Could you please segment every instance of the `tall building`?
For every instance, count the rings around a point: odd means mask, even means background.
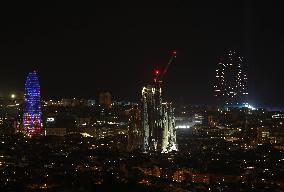
[[[127,147],[128,151],[132,151],[138,149],[142,146],[143,142],[143,131],[141,125],[141,113],[137,106],[134,106],[130,109],[129,114],[129,119],[128,138],[128,145]]]
[[[99,95],[99,104],[105,107],[110,108],[112,103],[111,96],[112,95],[108,92],[101,92]]]
[[[170,103],[162,103],[162,91],[159,82],[155,82],[153,85],[149,85],[145,87],[143,87],[142,92],[142,106],[141,110],[142,114],[143,141],[142,147],[144,151],[156,151],[167,152],[172,150],[176,150],[176,138],[175,125],[174,114],[172,106]]]
[[[228,51],[219,61],[217,65],[216,72],[216,80],[214,86],[214,95],[217,99],[218,105],[222,106],[231,107],[240,107],[248,105],[247,99],[248,93],[248,85],[247,76],[246,72],[247,72],[243,57],[238,54],[237,52],[233,51]]]
[[[40,87],[37,75],[35,71],[28,73],[28,75],[25,84],[25,105],[23,119],[24,130],[27,135],[31,137],[35,135],[41,134],[42,130],[41,129],[41,110]]]

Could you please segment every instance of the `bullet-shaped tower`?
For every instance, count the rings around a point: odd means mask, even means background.
[[[23,118],[24,132],[30,137],[34,136],[35,135],[41,134],[42,130],[41,129],[41,105],[40,92],[40,88],[39,81],[37,76],[36,71],[34,71],[29,73],[26,79],[25,86],[25,105]]]

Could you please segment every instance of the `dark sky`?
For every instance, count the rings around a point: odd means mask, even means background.
[[[225,50],[234,49],[242,53],[246,60],[249,70],[249,92],[252,102],[260,106],[283,106],[284,93],[283,88],[283,63],[284,39],[282,6],[275,4],[275,1],[201,1],[177,0],[168,2],[140,1],[125,2],[99,1],[104,3],[85,4],[69,3],[54,4],[42,3],[2,4],[0,12],[0,94],[4,95],[14,90],[19,91],[23,90],[25,77],[29,71],[34,69],[38,71],[41,86],[42,98],[74,97],[95,98],[100,91],[109,90],[116,100],[129,99],[135,101],[139,99],[142,85],[150,81],[154,64],[164,66],[168,59],[170,50],[175,49],[179,52],[175,62],[170,68],[166,77],[166,97],[174,101],[195,104],[212,104],[212,82],[214,78],[215,66],[219,56],[223,54]]]

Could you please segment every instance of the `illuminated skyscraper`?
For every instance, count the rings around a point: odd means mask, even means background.
[[[31,137],[32,136],[37,135],[41,133],[41,111],[40,88],[38,79],[37,75],[35,71],[28,73],[28,75],[25,84],[25,105],[23,119],[24,130],[27,135]]]
[[[216,79],[214,87],[214,96],[216,97],[218,104],[222,106],[233,107],[239,107],[248,105],[247,100],[248,93],[247,86],[247,79],[246,68],[243,61],[243,57],[234,51],[228,51],[224,56],[224,57],[220,59],[217,65],[216,72]]]

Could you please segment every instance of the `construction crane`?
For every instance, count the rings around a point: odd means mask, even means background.
[[[159,69],[154,70],[154,80],[155,84],[156,82],[160,83],[162,82],[164,77],[167,72],[169,67],[173,61],[176,57],[177,53],[176,50],[173,50],[171,53],[170,59],[169,60],[162,73],[161,72]]]

